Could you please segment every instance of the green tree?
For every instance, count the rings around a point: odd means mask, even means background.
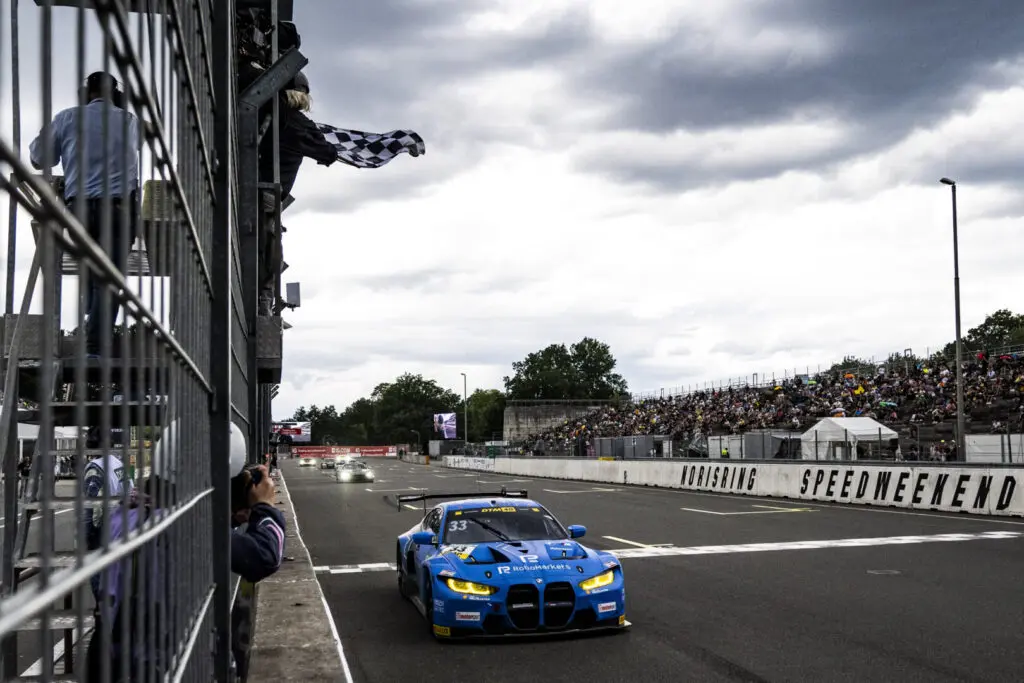
[[[300,407],[296,410],[291,419],[297,421],[309,421],[311,425],[311,445],[322,445],[325,439],[329,437],[336,443],[341,443],[343,431],[343,419],[333,405],[322,407],[313,405],[308,408]]]
[[[988,315],[981,324],[969,330],[963,337],[963,344],[965,352],[975,352],[995,350],[1011,346],[1024,345],[1024,315],[1014,313],[1007,309],[1000,309]],[[942,354],[948,358],[955,356],[955,339],[943,348]]]
[[[490,440],[495,436],[503,433],[505,398],[504,393],[496,389],[478,389],[468,397],[469,426],[470,442],[477,443]]]
[[[545,348],[529,354],[521,361],[513,363],[513,376],[504,378],[507,399],[514,400],[614,399],[628,392],[627,382],[615,370],[617,363],[608,345],[595,339],[586,337],[568,348],[563,344],[552,344]]]
[[[432,438],[433,413],[456,412],[461,403],[461,398],[453,392],[440,386],[433,380],[426,379],[420,375],[405,373],[392,382],[379,384],[370,395],[375,411],[375,435],[393,443],[410,441],[415,432],[425,439]]]

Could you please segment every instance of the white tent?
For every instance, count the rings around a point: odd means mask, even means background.
[[[863,417],[850,418],[824,418],[801,436],[801,459],[820,460],[855,460],[859,443],[868,445],[875,458],[879,457],[879,444],[883,447],[888,447],[890,440],[899,438],[897,432],[871,418]]]

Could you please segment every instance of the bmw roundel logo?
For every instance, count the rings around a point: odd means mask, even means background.
[[[486,571],[485,573],[485,577],[489,579],[490,578],[492,577],[492,573],[490,571]]]
[[[543,583],[543,579],[537,577],[536,582],[539,584]]]

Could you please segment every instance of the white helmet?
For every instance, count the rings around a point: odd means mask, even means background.
[[[151,465],[151,474],[172,483],[176,481],[178,471],[181,465],[177,449],[179,426],[179,420],[176,419],[162,431],[159,439],[156,443],[152,452]],[[245,466],[247,457],[247,448],[245,435],[233,421],[230,426],[230,444],[229,448],[230,464],[230,476],[234,477],[241,474]]]

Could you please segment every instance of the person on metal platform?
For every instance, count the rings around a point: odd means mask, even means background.
[[[50,168],[60,163],[64,172],[64,199],[73,213],[82,217],[83,224],[91,238],[98,243],[122,274],[127,266],[128,255],[137,231],[137,205],[139,178],[140,125],[137,117],[124,109],[124,94],[115,78],[107,72],[94,72],[87,77],[79,92],[80,105],[59,111],[30,145],[30,160],[34,168],[41,169],[48,160]],[[86,299],[86,346],[89,357],[99,357],[103,329],[113,332],[117,316],[117,302],[99,276],[90,274]],[[109,236],[104,235],[104,200],[109,197]],[[102,320],[105,301],[108,319]],[[80,124],[85,138],[79,139]],[[49,151],[48,159],[44,159],[44,149]]]

